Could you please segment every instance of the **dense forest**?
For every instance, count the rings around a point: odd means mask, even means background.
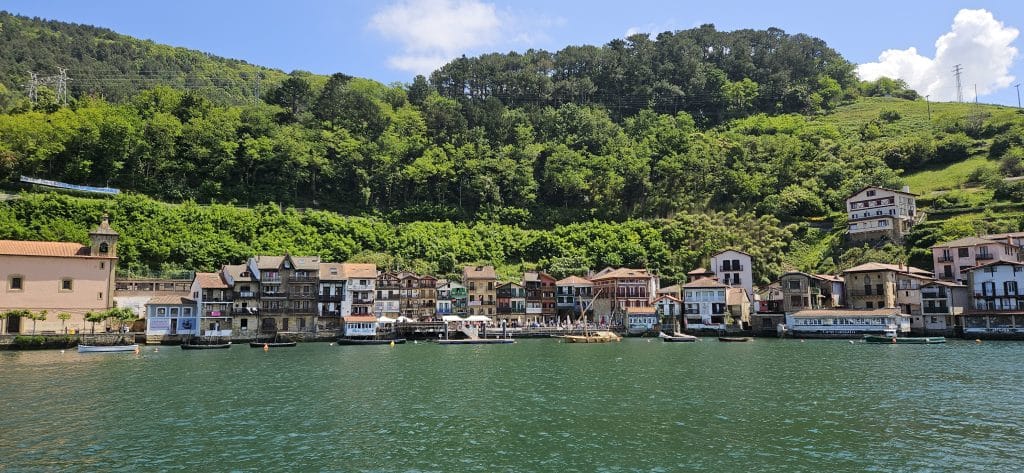
[[[13,190],[19,175],[112,187],[185,206],[167,207],[137,195],[106,202],[27,195],[2,207],[3,238],[54,238],[80,240],[100,206],[120,216],[125,238],[123,261],[131,269],[209,268],[257,252],[288,251],[314,253],[337,260],[386,252],[408,264],[448,271],[447,262],[491,261],[501,264],[566,266],[648,265],[675,279],[712,251],[734,245],[763,258],[757,273],[762,281],[780,268],[785,253],[803,269],[830,270],[881,251],[893,258],[921,258],[912,248],[848,249],[814,228],[843,228],[842,199],[864,185],[901,186],[909,173],[982,158],[977,169],[927,203],[952,210],[983,199],[1014,202],[1024,198],[1024,182],[1003,179],[1024,174],[1024,118],[1014,110],[996,107],[945,107],[925,103],[899,80],[857,81],[851,64],[819,39],[778,30],[719,32],[713,26],[612,40],[605,45],[458,58],[426,77],[390,86],[340,73],[327,77],[297,71],[289,74],[119,35],[106,29],[0,14],[0,184]],[[64,64],[78,76],[103,79],[72,81],[68,105],[44,85],[32,103],[21,88],[27,70],[49,70]],[[919,249],[949,235],[967,232],[968,227],[922,230],[911,239]],[[966,185],[988,189],[970,194],[953,187]],[[361,240],[355,227],[365,227],[372,238]],[[254,97],[256,76],[261,78],[261,96]],[[1009,218],[999,228],[1020,226]],[[199,233],[211,221],[216,231]]]

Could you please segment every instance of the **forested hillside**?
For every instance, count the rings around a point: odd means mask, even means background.
[[[19,174],[116,188],[185,206],[167,208],[138,196],[156,214],[181,221],[180,233],[148,228],[142,212],[121,215],[127,239],[123,262],[130,268],[211,267],[255,251],[313,252],[337,259],[368,252],[389,252],[414,264],[485,261],[501,264],[553,264],[569,257],[595,267],[607,264],[650,265],[674,279],[709,252],[734,244],[765,258],[758,275],[766,278],[782,264],[823,272],[874,256],[862,249],[847,250],[831,228],[844,229],[843,198],[861,186],[911,184],[929,213],[940,210],[911,239],[911,247],[868,249],[915,261],[933,241],[978,230],[981,219],[1015,231],[1021,226],[1014,205],[1024,199],[1024,182],[1011,179],[1024,173],[1024,116],[1006,107],[927,103],[898,81],[858,82],[849,63],[819,39],[778,30],[719,32],[709,25],[650,38],[639,34],[601,46],[572,46],[556,52],[532,51],[458,59],[407,85],[388,85],[339,73],[326,77],[300,72],[285,75],[239,62],[135,40],[103,29],[3,15],[0,67],[4,84],[18,84],[17,68],[54,67],[71,62],[127,78],[122,82],[98,81],[96,90],[74,89],[67,107],[55,102],[51,91],[32,104],[19,88],[0,90],[0,184],[13,190]],[[79,240],[89,221],[52,214],[54,202],[27,194],[19,203],[7,204],[8,238],[55,238],[41,222],[53,222],[67,236]],[[218,77],[266,72],[261,100],[245,101],[246,86],[184,87],[176,81],[134,81],[154,60],[162,69]],[[356,216],[373,229],[377,243],[348,244],[345,235],[335,235],[319,222],[351,222],[336,214]],[[310,239],[285,238],[259,218],[270,204],[303,209],[285,227]],[[215,242],[191,229],[208,220],[249,222],[253,227],[217,226]],[[481,242],[438,249],[407,234]],[[74,200],[91,215],[127,202]],[[196,205],[211,203],[255,207],[254,211]],[[612,241],[596,248],[587,238]],[[154,248],[182,248],[165,255]]]

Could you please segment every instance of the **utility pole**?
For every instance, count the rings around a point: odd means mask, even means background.
[[[1018,110],[1022,109],[1021,108],[1020,89],[1019,89],[1021,84],[1019,83],[1015,85],[1014,86],[1016,90],[1018,103]]]
[[[929,123],[930,123],[931,120],[930,115],[930,95],[925,95],[927,107],[927,115]]]
[[[33,105],[37,100],[37,88],[39,84],[39,81],[37,73],[29,71],[30,78],[26,86],[28,92],[28,96]]]
[[[955,65],[953,72],[955,76],[957,92],[957,101],[961,103],[963,102],[962,90],[961,83],[961,78],[962,68],[960,64]]]
[[[67,76],[67,69],[62,67],[58,67],[59,75],[54,76],[57,84],[57,91],[56,89],[57,100],[67,106],[67,81],[71,80]]]

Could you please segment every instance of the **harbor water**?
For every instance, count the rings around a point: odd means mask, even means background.
[[[394,346],[335,346],[320,342],[265,351],[238,344],[230,349],[190,352],[171,347],[144,346],[140,354],[81,354],[70,351],[0,352],[0,398],[3,402],[0,435],[0,471],[559,471],[710,471],[1019,471],[1024,465],[1024,342],[952,342],[942,345],[869,345],[859,341],[757,339],[748,343],[721,343],[707,337],[696,343],[664,343],[643,338],[608,344],[565,344],[555,340],[525,340],[512,345],[444,346],[424,342]]]

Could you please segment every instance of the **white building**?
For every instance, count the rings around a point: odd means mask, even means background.
[[[683,301],[686,323],[685,328],[689,330],[726,330],[727,300],[727,286],[711,278],[703,278],[689,282],[683,286],[684,297]]]
[[[753,305],[754,297],[752,275],[752,257],[747,253],[735,250],[725,250],[711,256],[711,269],[715,274],[719,282],[731,287],[743,289],[749,302]]]
[[[682,300],[672,295],[667,294],[661,296],[656,299],[654,305],[661,320],[662,324],[671,324],[661,330],[670,333],[682,327],[684,318],[683,309],[683,304]]]
[[[900,335],[908,334],[911,329],[910,315],[902,314],[897,308],[884,308],[880,309],[812,309],[786,313],[786,321],[787,329],[793,337],[824,338],[844,338],[857,337],[869,334],[882,334],[893,330]]]
[[[345,337],[372,337],[376,335],[379,325],[377,318],[371,315],[352,315],[343,317],[343,332]]]
[[[969,290],[972,296],[972,301],[964,315],[964,332],[966,336],[1001,335],[1024,336],[1024,263],[995,261],[991,263],[973,268],[968,270]]]
[[[887,238],[899,242],[918,218],[915,194],[910,193],[909,187],[905,187],[901,190],[896,190],[873,186],[862,189],[845,200],[848,214],[848,236],[854,240],[871,240],[883,238]]]
[[[181,296],[156,296],[149,299],[146,305],[146,343],[158,343],[172,337],[187,335],[199,335],[199,320],[197,316],[195,301]]]
[[[967,304],[967,289],[964,285],[948,281],[939,281],[929,282],[920,286],[921,308],[921,314],[912,316],[911,321],[911,328],[912,332],[925,335],[941,335],[946,336],[953,335],[957,319],[962,315]]]

